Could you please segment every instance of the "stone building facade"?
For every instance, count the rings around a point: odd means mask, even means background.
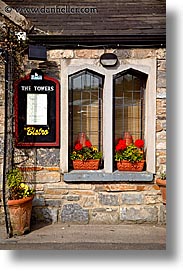
[[[127,181],[113,181],[104,182],[100,181],[94,182],[68,182],[64,181],[64,174],[62,171],[60,148],[29,148],[25,149],[15,149],[15,162],[21,163],[22,159],[24,159],[21,165],[24,171],[26,179],[34,184],[36,191],[36,196],[33,202],[33,220],[38,221],[56,222],[97,223],[116,224],[126,222],[165,223],[165,207],[162,202],[161,192],[155,182],[155,176],[151,182]],[[114,52],[122,63],[140,59],[154,59],[156,63],[157,74],[156,95],[156,176],[166,169],[166,68],[166,50],[161,48],[159,49],[137,49],[119,50],[113,49],[107,51]],[[61,64],[63,60],[69,63],[73,60],[86,59],[86,64],[89,58],[97,62],[104,50],[93,50],[83,49],[81,50],[52,50],[48,51],[48,60],[44,62],[25,60],[25,72],[29,73],[32,68],[36,68],[40,69],[50,76],[52,76],[62,82],[62,69]]]
[[[32,222],[64,223],[101,224],[142,223],[166,224],[166,207],[163,203],[161,193],[159,188],[156,184],[156,179],[160,173],[166,170],[166,51],[165,47],[147,47],[143,48],[137,47],[126,48],[108,47],[107,49],[95,48],[88,48],[83,46],[82,48],[68,48],[47,49],[47,61],[43,61],[29,60],[26,54],[23,66],[25,75],[31,72],[32,69],[39,69],[49,76],[58,80],[60,84],[60,105],[61,109],[60,116],[61,123],[60,130],[61,134],[60,147],[56,148],[46,147],[14,148],[14,162],[24,173],[25,180],[29,182],[35,187],[36,193],[33,204]],[[68,122],[65,115],[68,110],[65,106],[67,90],[67,80],[69,75],[75,72],[87,69],[103,74],[106,78],[110,76],[110,69],[104,69],[100,63],[100,57],[104,52],[115,53],[118,59],[118,66],[112,69],[117,72],[131,68],[144,72],[149,76],[149,81],[147,86],[149,97],[147,112],[148,117],[147,134],[146,134],[149,144],[147,164],[147,171],[142,172],[141,177],[129,173],[125,176],[121,174],[114,174],[110,169],[110,165],[105,167],[101,177],[98,173],[83,174],[79,176],[68,171],[68,166],[67,159],[64,154],[68,154],[67,149],[68,129],[66,123]],[[1,87],[0,102],[0,139],[2,140],[0,150],[0,163],[2,172],[3,154],[3,123],[5,119],[4,114],[4,73],[2,69],[0,83]]]

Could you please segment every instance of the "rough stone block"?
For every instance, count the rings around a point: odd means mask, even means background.
[[[51,50],[49,51],[48,52],[48,57],[51,59],[60,58],[64,51],[65,50]]]
[[[149,223],[157,223],[158,219],[158,207],[156,206],[133,206],[128,207],[122,207],[120,213],[120,220],[126,222]]]
[[[78,204],[67,204],[63,206],[61,213],[61,222],[67,222],[84,223],[88,223],[89,219],[89,211],[85,209],[84,209]]]
[[[32,202],[32,206],[45,206],[45,201],[43,197],[39,197],[38,199],[38,197],[34,197],[33,201]]]
[[[162,142],[157,143],[157,150],[166,150],[166,141]]]
[[[83,190],[91,190],[92,186],[92,184],[68,184],[62,181],[59,183],[49,183],[46,185],[48,189],[52,189],[56,190],[60,189],[67,190],[71,191],[70,190],[76,191],[79,190],[85,191]]]
[[[161,156],[161,158],[160,156],[157,161],[161,166],[161,164],[165,164],[166,166],[166,157]]]
[[[121,196],[122,202],[122,204],[143,204],[144,200],[144,194],[138,192],[134,193],[125,193],[127,192],[123,193]]]
[[[88,49],[78,49],[80,50],[75,50],[76,59],[77,58],[91,58],[92,56],[92,50]]]
[[[157,83],[157,87],[160,88],[165,88],[166,86],[166,72],[162,71],[160,71],[158,72]]]
[[[157,204],[162,202],[161,196],[157,194],[151,195],[150,193],[148,196],[148,193],[145,197],[145,204],[156,204],[157,202]],[[157,191],[158,194],[160,191]]]
[[[166,59],[166,49],[162,48],[164,49],[161,48],[156,50],[156,55],[157,59]]]
[[[65,199],[68,201],[78,201],[80,198],[80,196],[76,195],[67,195],[69,196],[64,196],[64,200]]]
[[[164,60],[158,60],[158,65],[157,63],[158,67],[158,70],[162,70],[165,71],[166,69],[166,61]]]
[[[75,190],[73,191],[72,189],[72,195],[84,196],[88,196],[86,197],[90,196],[95,195],[95,192],[91,190]]]
[[[41,166],[46,167],[46,169],[50,167],[57,168],[55,167],[59,168],[60,164],[60,152],[58,148],[39,148],[36,152],[36,161],[37,165]]]
[[[136,190],[142,191],[144,190],[144,186],[142,185],[140,186],[139,184],[138,186],[133,184],[101,184],[103,185],[99,184],[97,185],[96,183],[95,187],[95,191],[98,192],[102,191],[113,192],[130,191],[138,191]]]
[[[158,88],[157,91],[157,98],[160,99],[166,99],[166,89],[164,88]]]
[[[113,52],[118,56],[119,59],[127,59],[132,57],[133,51],[130,49],[118,49]]]
[[[27,172],[26,176],[28,181],[32,182],[33,184],[33,182],[40,183],[47,183],[54,182],[52,183],[59,182],[60,182],[60,173],[56,171],[50,171],[52,172],[46,171],[42,170],[44,171],[39,171]]]
[[[114,195],[108,194],[107,195],[100,193],[99,196],[99,200],[100,204],[105,205],[118,206],[119,204],[119,200],[118,195]]]
[[[156,132],[162,131],[163,130],[163,126],[161,121],[157,121],[156,126]]]
[[[134,49],[133,52],[132,57],[135,58],[139,59],[153,57],[155,56],[155,52],[154,49]]]
[[[91,53],[91,58],[100,58],[100,57],[104,52],[104,50],[102,49],[93,49]]]
[[[73,58],[74,56],[74,51],[72,50],[66,50],[61,53],[63,59],[64,58]]]
[[[47,199],[46,201],[45,199],[45,204],[48,206],[56,207],[59,208],[61,204],[61,200],[59,199]]]
[[[84,207],[92,207],[96,204],[96,200],[95,196],[91,196],[86,198],[84,203]]]
[[[32,212],[32,222],[35,223],[41,222],[48,223],[56,223],[58,220],[58,210],[56,208],[42,207],[33,207]]]
[[[108,208],[107,209],[103,208],[102,209],[98,208],[100,209],[93,209],[91,212],[90,219],[90,223],[97,224],[118,224],[119,222],[119,213],[118,209],[114,209]]]
[[[160,140],[164,141],[165,139],[166,141],[166,131],[162,131],[160,132],[159,132],[156,134],[158,142]]]
[[[158,223],[161,224],[166,224],[166,205],[160,205],[159,214],[159,218]]]

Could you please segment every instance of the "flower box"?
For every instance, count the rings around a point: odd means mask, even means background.
[[[78,160],[73,160],[73,168],[76,170],[97,170],[99,169],[99,165],[100,161],[99,159],[93,159],[89,160],[84,160],[86,161]]]
[[[126,160],[120,160],[122,161],[117,161],[117,169],[120,171],[135,171],[139,172],[143,170],[144,166],[145,160],[143,160],[136,162],[130,162]]]

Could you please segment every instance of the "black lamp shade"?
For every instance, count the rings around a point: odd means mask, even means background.
[[[101,55],[100,59],[100,63],[105,67],[111,67],[116,65],[118,61],[118,60],[117,56],[113,53],[105,53]]]
[[[29,58],[31,60],[41,60],[46,61],[47,59],[47,53],[46,48],[45,46],[35,45],[29,45],[28,59]]]

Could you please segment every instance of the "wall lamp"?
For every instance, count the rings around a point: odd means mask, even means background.
[[[39,60],[46,61],[47,59],[47,51],[45,46],[37,45],[29,45],[29,47],[28,56],[29,60]]]
[[[100,64],[101,62],[102,66],[107,67],[111,67],[116,65],[118,61],[118,60],[117,56],[113,53],[105,53],[103,54],[102,54],[100,58]]]

